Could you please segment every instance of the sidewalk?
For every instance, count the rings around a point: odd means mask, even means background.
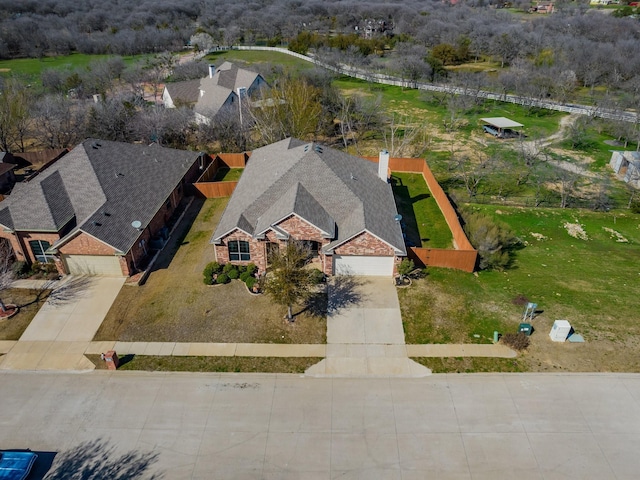
[[[467,344],[445,345],[440,344],[420,345],[367,345],[357,346],[314,344],[261,344],[239,343],[189,343],[167,342],[130,342],[108,341],[92,342],[54,341],[0,341],[0,354],[13,353],[13,355],[0,358],[0,369],[21,370],[63,370],[80,371],[93,370],[95,366],[85,358],[84,354],[99,354],[114,349],[121,357],[125,355],[172,356],[267,357],[301,357],[348,358],[357,363],[370,358],[379,358],[394,359],[410,357],[478,357],[513,358],[517,356],[516,352],[503,345],[483,344]]]

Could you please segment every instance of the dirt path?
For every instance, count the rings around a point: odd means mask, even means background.
[[[558,131],[551,135],[542,139],[527,141],[517,144],[516,148],[523,150],[527,156],[534,158],[543,155],[543,150],[564,139],[567,131],[580,116],[579,114],[572,114],[562,118],[559,123],[559,127]],[[582,166],[577,164],[562,160],[558,160],[548,159],[548,162],[561,169],[589,178],[594,178],[598,175],[588,170]],[[584,157],[587,161],[592,159]]]

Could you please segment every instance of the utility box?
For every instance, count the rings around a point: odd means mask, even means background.
[[[564,342],[568,336],[571,330],[571,324],[566,320],[555,320],[550,333],[550,337],[552,341],[559,342]]]
[[[109,370],[116,370],[119,364],[119,360],[117,354],[114,350],[110,350],[103,354],[103,358],[106,363]]]
[[[530,336],[532,332],[532,328],[531,324],[527,323],[520,323],[519,328],[519,333],[523,333],[527,336]]]

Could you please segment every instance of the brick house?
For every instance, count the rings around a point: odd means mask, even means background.
[[[196,178],[206,159],[202,154],[166,148],[154,144],[145,145],[87,139],[59,160],[25,182],[16,184],[11,195],[0,204],[0,236],[9,240],[18,261],[54,263],[61,274],[128,276],[136,272],[148,257],[153,245],[162,245],[167,233],[167,222],[185,194],[185,190]]]
[[[199,123],[207,123],[213,118],[226,112],[239,112],[243,98],[251,99],[258,96],[261,89],[268,86],[262,75],[255,72],[237,67],[229,62],[224,62],[219,68],[209,65],[209,75],[204,78],[179,82],[167,83],[163,91],[163,103],[166,108],[174,108],[179,105],[185,105],[193,107],[196,119]]]
[[[290,240],[302,241],[308,245],[319,269],[328,275],[344,274],[392,276],[397,263],[407,254],[392,191],[388,181],[388,153],[382,152],[378,167],[372,162],[326,147],[289,138],[253,151],[240,180],[211,239],[218,263],[255,263],[261,273],[266,270],[271,253]]]

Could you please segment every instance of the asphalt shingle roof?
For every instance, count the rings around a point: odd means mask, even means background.
[[[200,79],[190,80],[165,84],[165,89],[168,91],[173,103],[180,102],[187,104],[193,104],[198,101],[199,95]]]
[[[378,177],[376,164],[360,158],[326,147],[293,139],[286,139],[254,151],[218,225],[210,241],[215,244],[227,233],[239,228],[254,236],[261,235],[273,222],[277,222],[292,214],[296,214],[332,235],[333,241],[325,248],[329,250],[358,234],[367,231],[394,247],[398,253],[406,254],[401,228],[395,218],[397,211],[390,185]]]
[[[80,230],[89,234],[124,253],[129,250],[141,233],[130,225],[135,220],[140,221],[144,229],[190,168],[198,159],[199,153],[166,148],[155,145],[143,145],[87,139],[54,164],[27,183],[17,184],[12,194],[0,204],[0,224],[13,230],[28,231],[58,231],[75,217],[75,228],[54,246],[62,244]]]

